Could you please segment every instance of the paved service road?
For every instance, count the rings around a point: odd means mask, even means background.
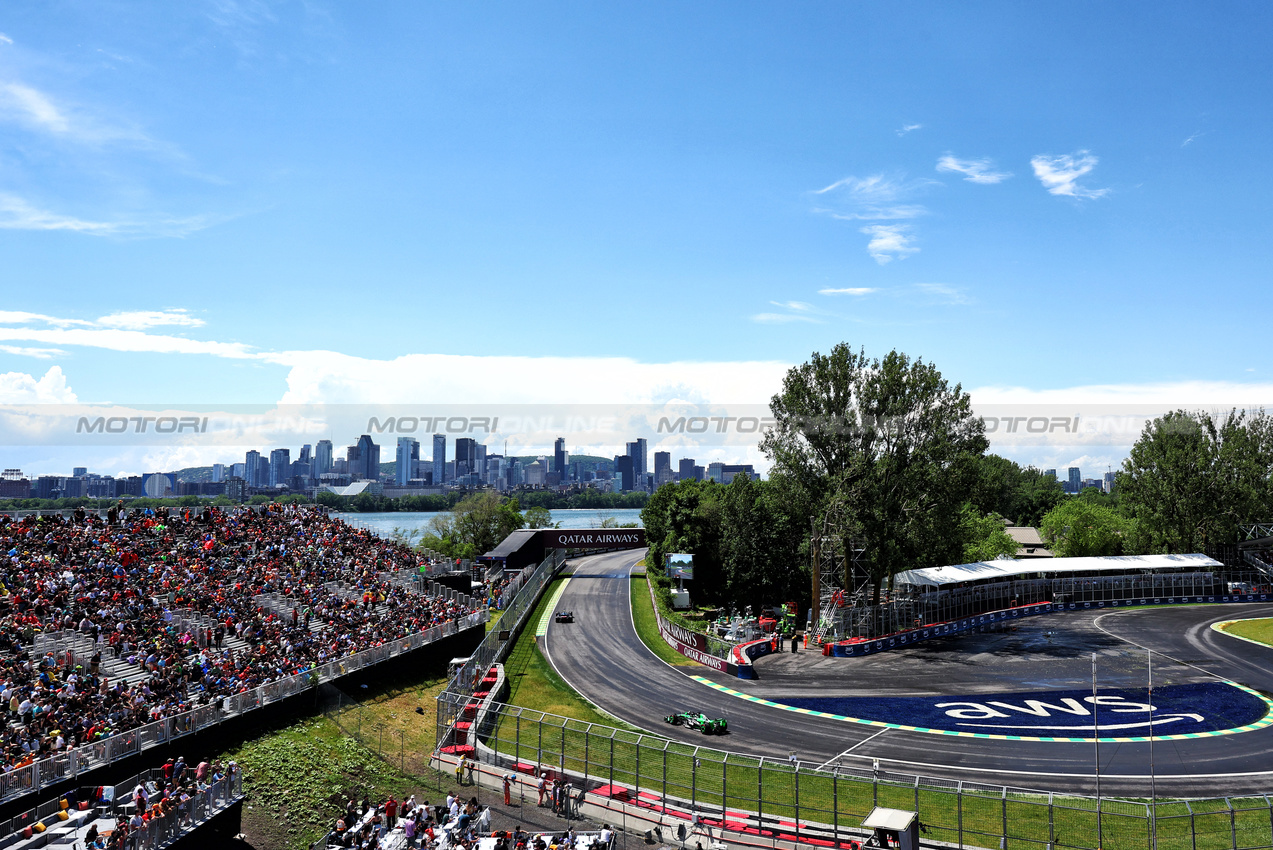
[[[769,656],[757,661],[758,681],[742,681],[699,666],[673,668],[643,646],[631,621],[629,572],[644,552],[628,551],[577,559],[571,580],[557,608],[574,611],[574,624],[551,624],[546,639],[546,653],[563,678],[607,713],[658,735],[726,750],[785,759],[794,751],[804,763],[869,767],[875,758],[885,770],[1057,791],[1093,791],[1096,748],[1091,742],[1018,741],[960,737],[879,727],[781,710],[724,693],[690,677],[698,677],[761,699],[812,696],[875,696],[924,697],[1090,688],[1093,652],[1102,688],[1145,688],[1147,650],[1152,650],[1155,687],[1230,680],[1273,695],[1273,651],[1216,634],[1208,626],[1222,620],[1273,615],[1273,605],[1182,606],[1067,613],[1031,618],[1005,633],[959,636],[859,659],[831,659],[806,651]],[[1152,755],[1158,793],[1184,797],[1263,792],[1273,788],[1273,725],[1255,731],[1182,740],[1155,740]],[[1150,745],[1142,741],[1100,744],[1102,792],[1129,795],[1149,795]],[[729,735],[711,738],[661,722],[664,715],[687,708],[729,718]]]

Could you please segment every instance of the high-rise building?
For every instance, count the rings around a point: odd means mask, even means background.
[[[476,441],[471,438],[457,438],[455,442],[455,477],[458,478],[476,471]]]
[[[694,477],[694,470],[695,464],[693,458],[683,458],[679,461],[678,476],[678,480],[692,480]]]
[[[1052,477],[1053,479],[1057,479],[1057,470],[1054,468],[1044,470],[1043,475]]]
[[[333,445],[331,440],[325,439],[317,442],[315,448],[314,459],[312,465],[312,477],[317,478],[324,474],[331,472],[333,468]]]
[[[445,483],[446,449],[446,436],[442,434],[433,434],[433,443],[432,459],[433,467],[433,484],[440,487]]]
[[[1076,494],[1080,492],[1081,488],[1081,475],[1079,467],[1070,467],[1068,470],[1068,483],[1067,492],[1071,494]]]
[[[636,484],[634,469],[634,458],[630,455],[615,457],[615,477],[620,480],[619,490],[625,492],[633,490]]]
[[[654,453],[654,474],[657,482],[661,473],[665,471],[670,474],[671,470],[671,457],[670,452],[663,451]]]
[[[554,443],[554,450],[553,471],[559,474],[561,480],[566,480],[567,466],[567,455],[564,438],[558,437]]]
[[[360,436],[358,443],[347,448],[348,474],[355,480],[370,480],[375,481],[379,479],[380,465],[380,448],[369,436],[365,434]]]
[[[211,470],[211,481],[215,483],[223,482],[226,477],[226,468],[224,464],[220,463],[213,463]]]
[[[274,487],[285,483],[291,474],[290,450],[285,448],[271,450],[269,465],[269,486]]]
[[[263,486],[263,465],[260,452],[254,450],[250,450],[246,453],[244,465],[245,466],[244,477],[248,487],[256,487]]]
[[[82,478],[87,477],[88,472],[86,467],[74,467],[72,477],[78,478]]]
[[[725,464],[721,462],[708,463],[707,470],[707,478],[718,483],[723,483],[723,475]]]
[[[240,462],[232,464],[229,468],[229,477],[236,477],[240,479],[246,480],[245,463]]]
[[[1116,478],[1116,473],[1111,471],[1104,474],[1103,479],[1103,488],[1106,493],[1112,493],[1115,486]]]
[[[475,461],[475,472],[481,476],[485,476],[487,469],[487,448],[484,444],[478,443],[475,447],[476,456]]]
[[[396,464],[396,483],[401,486],[406,486],[415,474],[419,458],[419,444],[417,440],[411,437],[398,437],[397,441]]]

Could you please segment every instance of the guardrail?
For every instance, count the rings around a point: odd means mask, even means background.
[[[564,554],[559,550],[553,550],[538,566],[525,568],[512,580],[504,595],[509,600],[500,617],[499,628],[490,631],[482,642],[471,654],[467,662],[457,670],[448,683],[448,691],[472,693],[474,684],[494,662],[503,660],[513,641],[500,640],[500,632],[509,632],[511,636],[519,632],[537,602],[542,590],[556,573],[558,568],[564,561]]]
[[[821,842],[837,848],[862,837],[857,828],[875,805],[918,811],[926,840],[958,846],[1093,850],[1103,847],[1138,850],[1162,847],[1249,850],[1273,847],[1273,802],[1261,795],[1149,802],[1058,793],[898,773],[866,767],[814,767],[795,759],[774,759],[678,743],[660,737],[570,719],[496,702],[486,707],[485,737],[470,758],[494,767],[493,776],[544,770],[563,777],[582,793],[584,802],[697,824],[730,833],[728,841],[769,847],[769,841]],[[468,695],[445,693],[438,698],[437,741],[446,741],[469,702]]]
[[[248,691],[222,698],[215,704],[209,704],[104,738],[0,774],[0,802],[21,797],[86,772],[216,725],[238,715],[280,700],[418,648],[483,624],[488,616],[484,609],[457,620],[442,624],[395,641],[321,664],[299,674],[270,682]]]

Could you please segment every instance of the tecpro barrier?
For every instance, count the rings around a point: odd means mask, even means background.
[[[1037,615],[1072,611],[1180,604],[1266,602],[1273,599],[1273,593],[1209,595],[1057,603],[1049,602],[1022,606],[973,616],[946,623],[935,624],[872,639],[861,639],[823,644],[822,655],[834,657],[859,657],[906,646],[929,639],[976,631],[1014,620]]]

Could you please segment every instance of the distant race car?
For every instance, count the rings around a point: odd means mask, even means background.
[[[573,611],[560,611],[555,614],[554,621],[558,623],[573,623],[574,621]]]
[[[674,725],[683,725],[690,729],[700,729],[705,735],[724,734],[727,730],[727,720],[723,718],[710,718],[706,715],[698,712],[685,711],[665,717],[665,722]]]

